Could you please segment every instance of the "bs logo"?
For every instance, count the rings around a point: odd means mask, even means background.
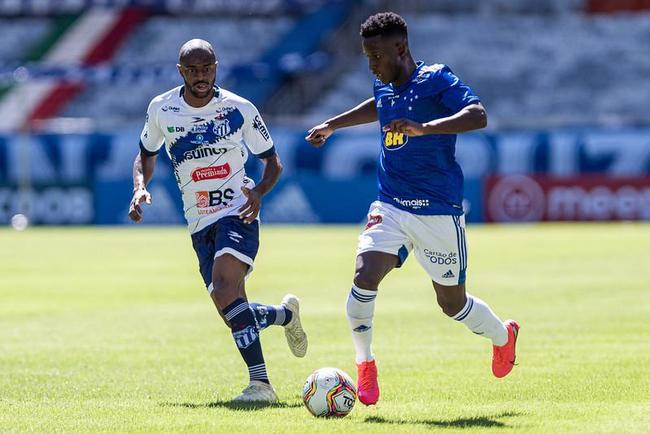
[[[405,134],[396,132],[388,131],[383,133],[383,143],[386,149],[391,150],[395,150],[400,148],[404,146],[408,141],[408,136]]]

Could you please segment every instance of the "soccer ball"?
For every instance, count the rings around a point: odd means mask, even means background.
[[[352,380],[346,373],[339,369],[329,367],[319,369],[313,372],[306,380],[303,389],[303,402],[311,414],[317,417],[343,417],[350,413],[354,406],[357,396],[356,389]]]

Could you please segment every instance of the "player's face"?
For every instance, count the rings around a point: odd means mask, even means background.
[[[183,63],[178,66],[180,72],[185,84],[185,88],[196,98],[205,98],[210,95],[215,83],[217,63],[213,56],[206,53],[193,56],[189,56],[187,59],[183,59]]]
[[[374,37],[363,38],[362,43],[363,51],[368,59],[369,70],[383,83],[387,84],[396,80],[400,71],[399,67],[401,56],[398,49],[398,40],[393,37],[372,36]]]

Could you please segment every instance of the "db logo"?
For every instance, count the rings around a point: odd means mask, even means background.
[[[365,226],[365,230],[369,229],[374,226],[382,222],[383,220],[382,216],[380,215],[369,215],[367,225]]]
[[[408,138],[407,134],[388,131],[383,134],[383,143],[386,149],[391,150],[396,150],[404,146],[408,142]]]

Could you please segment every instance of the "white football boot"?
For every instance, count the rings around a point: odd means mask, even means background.
[[[251,380],[248,386],[243,390],[241,394],[234,398],[233,398],[232,402],[256,402],[277,403],[278,399],[277,395],[273,387],[269,384],[262,381],[255,380]]]
[[[302,327],[300,319],[299,308],[299,300],[294,294],[288,294],[284,296],[281,304],[292,313],[292,319],[288,324],[284,326],[284,332],[289,347],[294,356],[302,358],[306,355],[308,344],[307,336]]]

